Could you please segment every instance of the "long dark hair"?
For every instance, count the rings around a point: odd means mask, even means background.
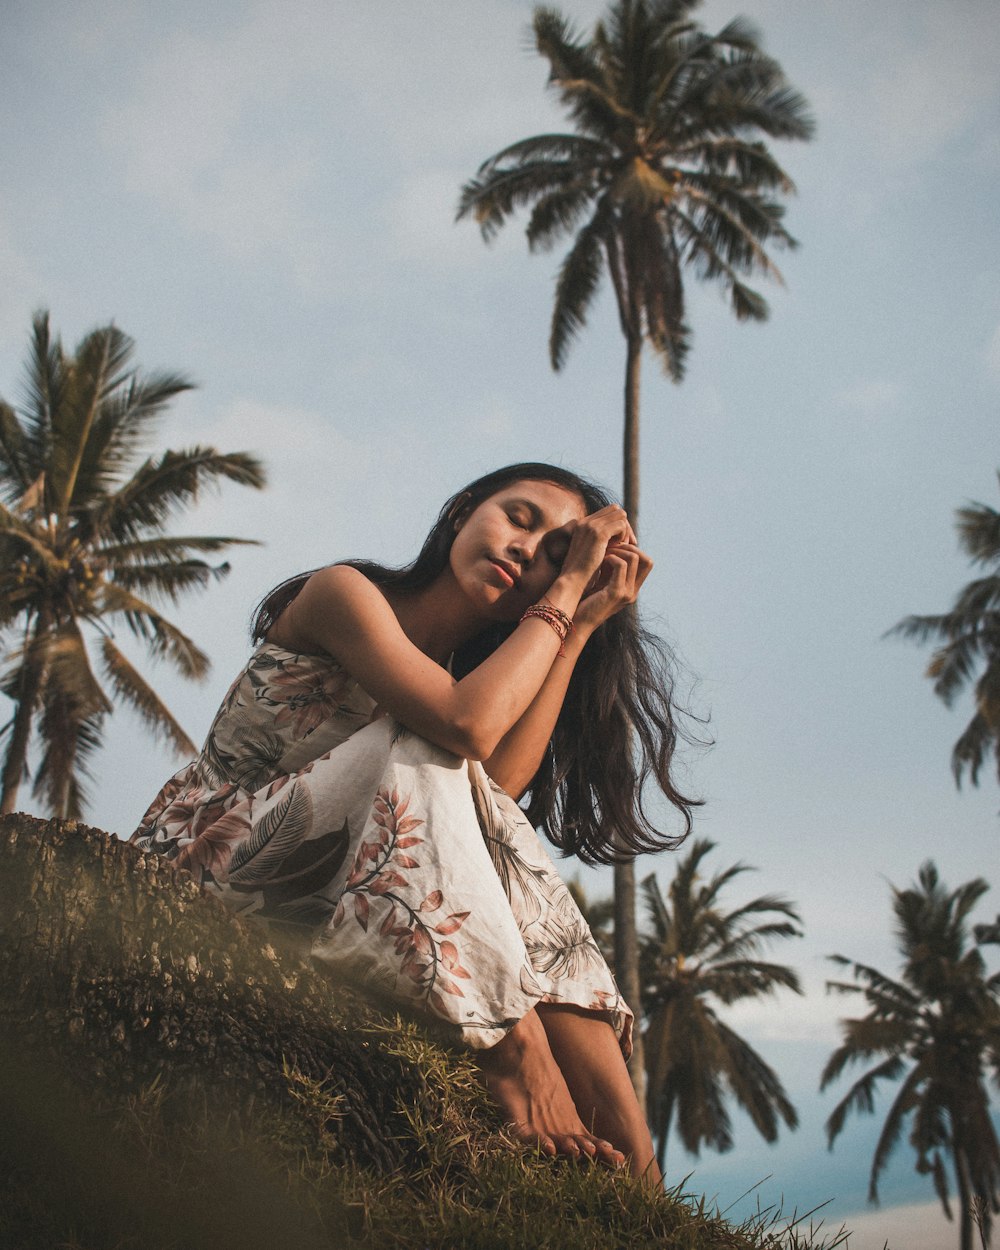
[[[634,605],[618,612],[593,633],[578,660],[546,754],[531,783],[525,814],[561,850],[589,864],[609,863],[676,846],[691,830],[693,808],[701,801],[688,798],[673,784],[672,767],[680,730],[673,695],[672,658],[663,641],[641,627]],[[509,465],[477,479],[448,499],[415,560],[399,569],[364,560],[344,560],[379,586],[409,592],[428,586],[448,565],[456,519],[514,482],[533,479],[552,483],[578,494],[590,514],[614,501],[602,488],[566,469],[544,463],[530,462]],[[315,570],[295,576],[272,590],[259,604],[252,623],[252,638],[259,643]],[[451,670],[458,680],[478,665],[507,638],[517,624],[493,625],[454,653]],[[662,832],[649,820],[643,792],[650,779],[680,813],[684,830],[679,836]]]

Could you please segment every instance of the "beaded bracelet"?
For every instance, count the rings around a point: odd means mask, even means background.
[[[572,618],[566,613],[555,605],[545,596],[538,602],[555,614],[563,624],[566,636],[573,630],[574,626]]]
[[[560,639],[560,645],[557,655],[565,657],[566,652],[564,646],[566,638],[573,627],[572,621],[567,615],[544,600],[527,608],[521,617],[521,621],[534,617],[545,621],[554,631]]]

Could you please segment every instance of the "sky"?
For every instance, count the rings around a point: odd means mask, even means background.
[[[692,1161],[678,1149],[667,1170],[739,1215],[752,1202],[818,1213],[828,1230],[853,1225],[852,1250],[958,1244],[902,1141],[876,1210],[866,1205],[867,1171],[879,1118],[850,1124],[828,1154],[822,1126],[847,1084],[819,1095],[817,1078],[851,1004],[824,993],[833,952],[895,972],[889,887],[908,885],[930,857],[950,888],[980,874],[995,883],[975,918],[1000,911],[996,780],[957,790],[949,770],[950,749],[971,713],[968,699],[947,710],[922,675],[928,653],[882,635],[905,614],[943,612],[973,572],[955,540],[954,510],[973,499],[997,506],[1000,315],[998,180],[1000,173],[1000,11],[992,0],[705,0],[698,20],[715,30],[738,13],[751,18],[817,116],[815,141],[774,147],[797,187],[786,221],[801,247],[777,256],[786,285],[768,284],[769,322],[736,324],[720,291],[687,282],[693,352],[679,387],[647,356],[643,374],[641,538],[657,565],[641,595],[644,617],[677,651],[680,694],[714,745],[686,751],[684,779],[706,802],[695,831],[719,844],[708,864],[752,864],[730,899],[776,891],[799,906],[806,935],[769,952],[798,969],[806,990],[731,1010],[727,1016],[778,1070],[800,1112],[801,1128],[767,1148],[739,1116],[733,1152]],[[212,677],[198,688],[146,667],[190,735],[197,741],[248,650],[246,624],[255,601],[285,575],[350,555],[401,563],[412,557],[443,499],[476,475],[517,459],[553,460],[619,488],[623,341],[606,291],[559,375],[547,363],[548,319],[560,253],[529,255],[519,221],[486,246],[471,222],[453,223],[459,188],[489,154],[527,135],[566,128],[529,35],[531,5],[520,0],[281,0],[40,0],[3,0],[0,52],[0,395],[17,404],[32,312],[47,307],[67,346],[111,319],[133,337],[144,369],[180,369],[199,383],[162,422],[162,445],[255,451],[267,464],[270,486],[261,494],[229,487],[177,521],[175,532],[231,534],[265,544],[233,551],[229,579],[173,616],[213,657]],[[112,718],[92,789],[92,822],[126,836],[178,760],[121,711]],[[598,0],[572,0],[561,9],[587,30],[604,7]],[[588,893],[608,893],[609,873],[582,876]],[[668,884],[671,858],[640,863]]]

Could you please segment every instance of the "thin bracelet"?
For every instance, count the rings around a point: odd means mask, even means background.
[[[557,656],[566,657],[564,646],[568,630],[557,614],[555,609],[539,604],[528,606],[520,619],[521,622],[532,617],[545,621],[559,637],[560,644]]]
[[[542,606],[546,607],[558,617],[564,627],[566,636],[573,631],[574,625],[572,618],[566,613],[555,605],[544,595],[539,602]]]

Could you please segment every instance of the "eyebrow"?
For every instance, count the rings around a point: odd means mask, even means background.
[[[507,506],[512,507],[519,506],[527,509],[532,517],[533,523],[537,524],[547,520],[543,511],[532,501],[522,497],[515,497],[507,500]]]
[[[553,531],[564,528],[564,525],[557,525],[551,517],[547,515],[543,509],[532,500],[522,497],[514,497],[507,500],[505,506],[510,507],[520,506],[527,509],[531,515],[532,523],[536,525],[542,525]]]

